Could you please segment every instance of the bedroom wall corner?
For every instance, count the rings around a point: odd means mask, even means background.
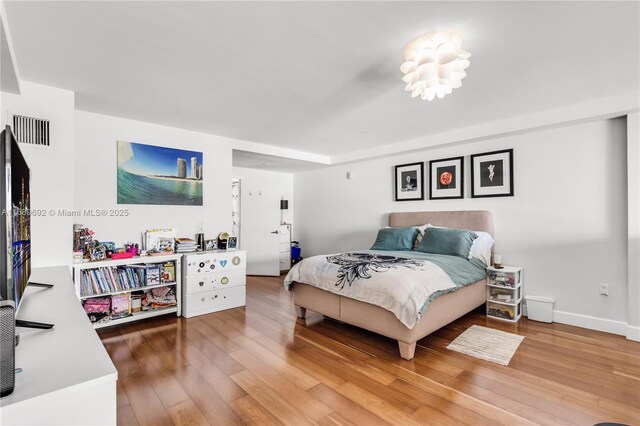
[[[627,175],[628,207],[628,309],[629,315],[626,335],[628,339],[640,341],[640,113],[636,112],[627,116]]]

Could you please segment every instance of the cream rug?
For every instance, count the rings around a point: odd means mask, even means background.
[[[508,365],[512,357],[522,341],[525,337],[518,335],[480,326],[473,325],[456,338],[452,343],[447,346],[448,349],[475,357],[503,365]]]

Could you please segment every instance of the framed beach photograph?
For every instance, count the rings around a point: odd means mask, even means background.
[[[399,165],[395,166],[395,201],[424,200],[424,162],[417,162],[419,163],[414,163]]]
[[[183,205],[203,206],[203,152],[198,152],[123,141],[117,141],[117,204]]]
[[[507,150],[503,150],[471,155],[471,198],[491,197],[510,196],[514,196],[513,161],[513,148]]]
[[[433,160],[429,162],[429,199],[435,200],[440,199],[459,199],[464,197],[464,157],[454,157],[445,159]]]

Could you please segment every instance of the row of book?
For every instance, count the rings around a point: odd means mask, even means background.
[[[168,262],[163,264],[130,265],[85,269],[80,271],[80,293],[82,297],[128,290],[165,283],[171,283],[175,282],[175,262]]]

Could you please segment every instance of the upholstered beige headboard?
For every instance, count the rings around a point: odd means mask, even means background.
[[[430,212],[426,211],[424,212],[395,212],[389,214],[389,226],[393,227],[408,226],[415,226],[429,223],[433,225],[459,229],[463,229],[486,232],[493,236],[494,234],[494,229],[492,213],[488,211],[436,211]]]

